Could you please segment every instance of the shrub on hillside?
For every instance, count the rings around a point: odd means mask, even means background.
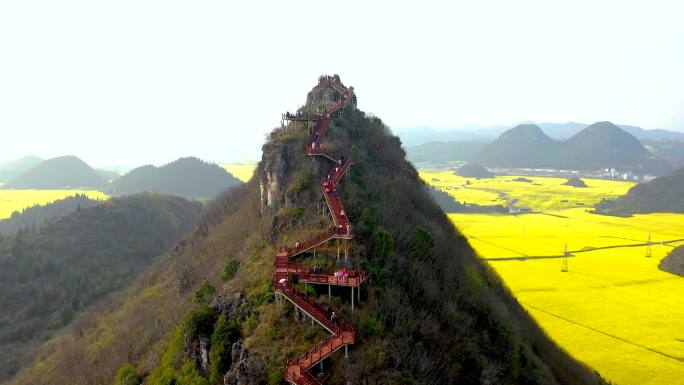
[[[186,313],[183,323],[183,328],[187,336],[192,338],[201,337],[208,337],[212,334],[214,323],[214,316],[213,309],[205,304],[200,305],[196,305]]]
[[[232,260],[229,260],[221,271],[220,276],[221,279],[225,281],[229,280],[233,278],[237,272],[240,266],[240,262],[234,259],[230,259]]]
[[[370,338],[376,335],[381,334],[384,330],[384,326],[380,320],[376,317],[372,315],[364,315],[361,320],[361,327],[362,335],[366,338]]]
[[[127,363],[119,369],[116,375],[114,385],[140,385],[142,382],[142,378],[137,372],[135,368],[131,363]]]
[[[193,303],[198,304],[207,304],[209,301],[211,296],[216,292],[216,288],[210,284],[208,280],[204,279],[201,283],[195,292],[193,300]]]
[[[210,354],[211,369],[210,370],[210,383],[217,384],[222,382],[223,377],[230,367],[231,363],[231,356],[232,346],[240,337],[240,331],[238,326],[234,321],[226,319],[225,316],[221,316],[216,323],[211,339],[212,348]]]

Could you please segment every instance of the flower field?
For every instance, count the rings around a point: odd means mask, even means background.
[[[78,194],[84,194],[93,199],[106,199],[107,195],[101,192],[92,190],[9,190],[0,189],[0,219],[9,218],[14,211],[20,211],[26,208],[39,204],[43,205],[61,199]]]
[[[421,175],[427,182],[443,189],[458,199],[480,204],[504,204],[507,199],[518,199],[518,205],[526,205],[541,212],[514,215],[492,214],[449,214],[449,218],[469,239],[471,244],[499,275],[525,308],[554,340],[571,354],[600,372],[607,379],[618,384],[681,384],[684,373],[684,279],[657,269],[658,263],[673,248],[684,243],[684,214],[647,214],[624,218],[591,214],[587,210],[602,198],[623,194],[631,187],[631,183],[584,179],[589,188],[576,188],[560,185],[566,180],[554,178],[526,177],[534,182],[512,182],[516,177],[498,177],[494,179],[470,180],[470,185],[465,184],[466,178],[451,175],[450,171],[421,171]],[[502,201],[488,201],[480,195],[483,190]],[[563,271],[564,259],[567,263],[567,271]],[[566,246],[569,256],[563,259]]]

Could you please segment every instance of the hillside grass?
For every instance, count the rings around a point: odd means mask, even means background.
[[[0,189],[0,219],[9,218],[13,212],[22,210],[39,204],[43,205],[54,202],[54,201],[79,194],[83,194],[92,199],[97,199],[104,200],[108,198],[106,194],[102,192],[94,190],[26,190]]]
[[[599,247],[645,243],[650,233],[653,242],[684,238],[684,214],[652,214],[629,217],[614,217],[591,214],[587,208],[570,208],[520,215],[472,214],[448,214],[449,218],[467,237],[481,258],[501,258],[523,256],[563,256],[565,245],[570,250],[588,250],[568,258],[569,272],[561,272],[562,259],[536,259],[488,262],[524,307],[554,340],[575,357],[599,371],[606,378],[619,384],[676,384],[684,375],[682,333],[684,329],[684,279],[657,269],[659,262],[676,246],[684,242],[651,246],[652,257],[646,258],[647,246],[592,250]],[[582,202],[588,206],[597,203],[601,196],[612,195],[629,188],[632,183],[601,181],[586,179],[589,188],[578,189],[560,185],[565,179],[526,177],[543,186],[522,182],[511,182],[509,176],[487,181],[470,180],[475,190],[487,182],[510,196],[520,199],[519,205],[528,205],[535,209],[547,209],[551,207],[572,207],[574,202]],[[431,184],[444,188],[465,183],[449,171],[421,171],[421,177]],[[461,195],[467,196],[469,185]]]

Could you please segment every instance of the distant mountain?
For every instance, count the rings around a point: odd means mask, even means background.
[[[545,167],[588,170],[607,168],[615,168],[642,173],[662,174],[673,169],[666,161],[654,157],[635,137],[609,122],[598,122],[587,127],[566,141],[560,142],[553,140],[544,133],[539,126],[530,124],[521,125],[505,132],[495,141],[481,149],[474,159],[486,166],[521,168]]]
[[[567,139],[575,135],[583,129],[587,127],[589,124],[575,122],[557,123],[544,122],[536,124],[550,137],[556,140],[562,141]],[[534,122],[530,122],[530,124],[535,124]]]
[[[627,125],[618,125],[623,129],[629,133],[633,135],[642,141],[666,141],[675,140],[684,141],[684,132],[680,132],[661,129],[653,129],[647,130],[640,127]]]
[[[640,172],[662,174],[672,170],[671,166],[661,159],[655,159],[649,151],[642,145],[638,139],[610,122],[598,122],[587,127],[565,142],[560,162],[561,167],[577,169],[617,168],[634,170]]]
[[[426,128],[406,129],[398,132],[404,146],[413,146],[430,142],[458,141],[487,143],[492,141],[512,126],[506,125],[494,125],[485,127],[469,126],[461,127],[451,130],[443,131]],[[660,129],[644,129],[640,127],[629,125],[617,125],[622,129],[631,134],[641,141],[668,141],[675,140],[684,141],[684,132],[680,132]],[[559,123],[547,122],[536,123],[532,121],[517,124],[536,124],[550,137],[556,140],[565,140],[573,136],[588,126],[586,123],[574,122]]]
[[[118,173],[114,171],[103,169],[94,169],[94,170],[99,176],[105,180],[110,182],[115,180],[121,177],[122,176]]]
[[[27,171],[43,161],[43,159],[39,157],[35,156],[27,156],[16,160],[0,163],[0,183],[9,181],[13,179],[19,175]]]
[[[532,124],[524,124],[515,127],[502,133],[500,137],[493,142],[483,147],[474,157],[474,161],[482,164],[486,166],[500,166],[516,168],[523,167],[543,167],[548,166],[553,163],[553,159],[559,152],[561,148],[561,144],[546,135],[539,126]]]
[[[468,178],[494,178],[494,175],[488,170],[480,164],[473,163],[469,163],[460,167],[455,173],[460,176]]]
[[[105,190],[109,184],[102,178],[86,163],[80,159],[74,156],[63,156],[46,160],[38,164],[29,170],[14,178],[2,187],[6,189],[87,189]]]
[[[2,313],[0,320],[0,381],[4,381],[16,371],[24,361],[33,359],[32,349],[72,319],[77,312],[109,293],[124,287],[161,255],[169,250],[181,236],[193,228],[200,214],[201,205],[181,198],[156,194],[139,194],[133,196],[112,199],[72,213],[38,228],[22,230],[10,237],[0,236],[0,306]]]
[[[89,198],[83,194],[78,194],[44,205],[37,205],[27,208],[20,212],[14,212],[11,217],[0,221],[0,232],[15,232],[23,228],[43,225],[48,221],[53,219],[62,217],[78,210],[95,206],[102,202]]]
[[[221,167],[215,164],[205,162],[197,158],[191,157],[185,157],[177,160],[161,167],[157,167],[150,165],[140,167],[133,170],[113,182],[110,192],[113,195],[131,194],[146,191],[152,191],[197,199],[211,198],[221,191],[242,183]]]
[[[413,129],[400,131],[399,135],[404,146],[414,146],[424,144],[430,142],[464,142],[487,143],[493,140],[499,132],[493,133],[474,127],[466,129],[440,130],[425,128]]]
[[[660,129],[644,129],[638,126],[617,124],[621,128],[625,131],[631,134],[641,141],[657,141],[684,140],[684,132],[679,132]],[[545,122],[538,124],[547,135],[557,140],[565,140],[573,136],[585,128],[590,125],[583,123],[574,122],[560,123],[553,123]]]
[[[439,162],[462,161],[470,161],[476,153],[485,145],[484,143],[462,142],[431,142],[413,146],[407,147],[406,150],[408,160],[415,163],[426,162]]]
[[[676,140],[663,140],[659,141],[642,141],[647,149],[658,157],[662,158],[672,165],[675,169],[684,167],[684,141]]]
[[[598,205],[596,209],[599,213],[618,215],[625,215],[641,213],[666,212],[673,212],[684,213],[684,167],[667,175],[659,177],[649,182],[639,184],[631,188],[627,194],[614,200],[605,200]]]
[[[638,126],[617,124],[617,126],[635,137],[641,141],[659,141],[684,140],[684,132],[680,132],[661,129],[644,129]],[[557,140],[565,140],[575,135],[585,128],[590,125],[583,123],[574,122],[560,123],[553,123],[545,122],[538,124],[547,135]]]

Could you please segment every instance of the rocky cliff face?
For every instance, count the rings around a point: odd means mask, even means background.
[[[306,105],[310,107],[322,106],[334,103],[338,97],[338,93],[332,88],[322,84],[316,86],[308,93],[307,98]]]
[[[251,357],[246,349],[242,347],[242,339],[232,345],[231,358],[231,367],[224,380],[225,384],[238,385],[257,385],[265,383],[264,370],[266,361],[261,357]],[[217,292],[209,304],[217,317],[222,315],[231,320],[243,322],[249,318],[253,311],[253,305],[247,301],[243,292],[237,291],[230,293],[222,289]],[[209,374],[211,365],[210,354],[212,348],[210,339],[205,337],[199,338],[185,338],[185,353],[194,363],[200,374],[206,378]]]
[[[275,213],[284,203],[283,187],[285,182],[284,177],[288,169],[288,162],[286,148],[282,143],[277,143],[269,142],[263,146],[262,160],[259,169],[259,175],[261,200],[261,214],[264,216]]]
[[[224,377],[224,385],[266,385],[266,377],[264,374],[266,371],[266,361],[261,357],[250,356],[248,349],[243,346],[242,340],[233,344],[231,354],[231,360],[232,364],[230,369]]]
[[[331,86],[328,78],[322,76],[319,80],[318,84],[307,94],[306,108],[315,110],[319,110],[323,108],[323,106],[334,103],[340,99],[340,93]],[[350,106],[355,107],[356,105],[356,96],[353,92],[353,87],[348,87],[352,92],[352,98],[350,101]],[[343,84],[340,79],[339,75],[335,74],[332,78],[339,84]]]

